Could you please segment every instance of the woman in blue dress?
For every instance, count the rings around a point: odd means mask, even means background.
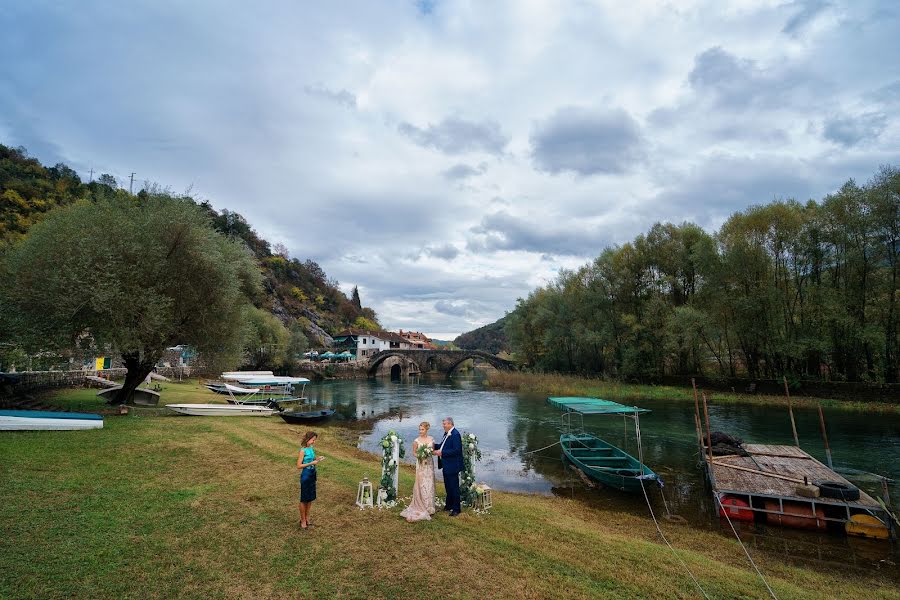
[[[298,458],[297,467],[301,471],[300,480],[300,489],[299,508],[301,528],[306,529],[312,526],[309,522],[309,513],[311,504],[316,498],[316,466],[324,457],[316,457],[313,447],[317,439],[317,433],[310,431],[304,435]]]

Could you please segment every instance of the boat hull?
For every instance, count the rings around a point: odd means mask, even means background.
[[[180,414],[195,416],[271,416],[275,411],[271,408],[262,406],[219,404],[170,404],[165,407]]]
[[[640,491],[643,483],[658,481],[658,476],[646,465],[641,466],[638,460],[620,449],[595,436],[588,434],[563,434],[559,439],[565,457],[582,471],[591,479],[608,487],[628,492]]]
[[[293,424],[300,424],[318,422],[324,421],[334,415],[335,411],[332,409],[324,409],[317,411],[291,412],[282,412],[278,414],[286,423]]]
[[[100,429],[104,426],[102,416],[86,413],[70,413],[20,410],[2,410],[0,414],[0,431],[28,431]]]

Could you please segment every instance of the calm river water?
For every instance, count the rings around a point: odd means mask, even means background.
[[[548,405],[544,395],[487,390],[475,376],[401,382],[380,379],[340,381],[311,386],[306,393],[314,401],[336,409],[343,418],[361,421],[360,449],[379,452],[378,440],[392,428],[410,445],[422,420],[432,423],[432,435],[441,439],[440,419],[451,414],[459,431],[477,433],[484,460],[476,465],[476,478],[499,490],[561,495],[646,515],[647,508],[642,498],[607,490],[588,490],[562,463],[558,446],[536,453],[532,452],[558,442],[561,411]],[[671,511],[698,526],[720,528],[699,466],[692,402],[647,399],[636,404],[653,411],[640,419],[645,462],[666,481],[662,492]],[[890,487],[891,498],[900,500],[900,417],[896,415],[868,415],[854,411],[825,410],[825,414],[835,467],[881,474],[895,480]],[[755,526],[744,534],[754,543],[820,561],[872,566],[880,555],[893,553],[889,545],[831,535]],[[792,444],[789,416],[785,408],[728,404],[710,406],[712,429],[728,432],[749,442]],[[631,418],[626,432],[622,417],[594,416],[585,418],[585,428],[636,455],[635,437]],[[802,448],[824,462],[824,451],[815,410],[794,409]],[[847,477],[874,495],[881,495],[881,484],[870,476]],[[651,491],[654,508],[664,514],[663,502],[658,490]],[[378,463],[373,462],[373,476],[377,476]]]

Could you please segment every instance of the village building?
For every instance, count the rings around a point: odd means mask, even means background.
[[[436,345],[432,343],[430,339],[421,332],[404,331],[400,328],[399,332],[399,336],[409,342],[414,349],[428,349],[432,350],[437,349]]]
[[[333,337],[335,350],[345,350],[355,354],[357,360],[362,360],[367,358],[379,351],[394,349],[410,349],[415,348],[408,340],[393,332],[376,332],[350,328],[340,332]]]

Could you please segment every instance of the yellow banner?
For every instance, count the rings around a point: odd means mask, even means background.
[[[104,366],[104,357],[100,357],[96,359],[95,364],[95,369],[99,371],[99,370],[103,370]]]

